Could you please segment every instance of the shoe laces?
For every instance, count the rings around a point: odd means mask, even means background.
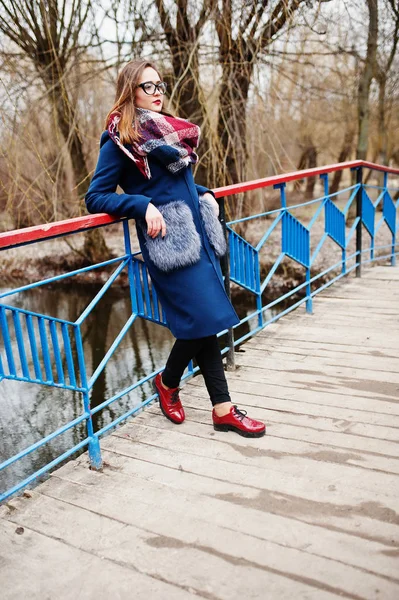
[[[180,388],[176,388],[176,389],[172,391],[171,396],[171,404],[175,404],[179,402],[180,400],[179,396]]]
[[[237,406],[235,405],[234,404],[235,413],[237,417],[238,418],[242,421],[247,414],[247,411],[243,410],[239,410]]]

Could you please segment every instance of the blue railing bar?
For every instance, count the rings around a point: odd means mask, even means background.
[[[248,321],[254,318],[259,315],[262,311],[262,309],[256,309],[255,311],[245,317],[237,324],[233,326],[233,329],[235,329],[246,323]]]
[[[313,254],[310,259],[310,266],[312,266],[314,261],[321,249],[325,242],[328,237],[328,233],[325,232],[322,237]]]
[[[254,253],[254,274],[256,281],[256,290],[258,294],[260,291],[260,275],[261,271],[260,266],[259,253],[255,252]]]
[[[158,301],[158,297],[154,286],[152,284],[152,291],[153,307],[154,317],[155,321],[161,321],[161,317],[160,315]]]
[[[335,282],[339,280],[341,278],[346,276],[347,275],[357,267],[357,263],[348,269],[347,269],[345,273],[341,273],[339,274],[334,278],[330,280],[324,284],[319,288],[318,288],[311,293],[312,298],[320,292],[331,285]]]
[[[50,317],[42,314],[27,310],[22,308],[0,303],[0,307],[1,307],[7,310],[13,311],[17,311],[26,315],[30,315],[38,318],[42,318],[48,320],[53,320],[60,323],[65,323],[70,325],[74,325],[74,323],[69,321],[54,317]]]
[[[56,276],[26,285],[4,293],[0,295],[0,299],[4,297],[13,295],[33,288],[42,286],[47,284],[74,276],[74,275],[86,272],[100,268],[128,258],[125,254],[123,256],[108,260],[94,265],[90,265],[86,267],[82,268],[66,273],[61,274]]]
[[[33,383],[47,386],[52,387],[59,389],[64,389],[69,390],[75,392],[81,392],[85,391],[85,388],[73,386],[71,385],[58,383],[54,381],[47,381],[40,378],[35,379],[30,377],[29,378],[17,375],[5,375],[4,378],[5,379],[13,381],[19,381],[27,383]]]
[[[326,203],[329,198],[327,195],[324,199],[324,200],[317,209],[315,213],[307,226],[308,230],[310,230],[316,220],[319,216],[321,212],[325,206]]]
[[[387,244],[383,245],[375,246],[374,247],[373,249],[375,250],[379,249],[392,248],[392,244]],[[371,246],[367,248],[363,249],[361,253],[362,254],[369,252],[371,250]],[[399,246],[398,242],[397,244],[396,242],[395,246]],[[380,257],[375,257],[378,258]]]
[[[131,303],[131,309],[132,313],[138,313],[137,303],[137,299],[135,290],[134,285],[134,280],[133,261],[132,257],[130,233],[129,228],[129,221],[127,218],[123,223],[123,230],[125,246],[125,250],[126,254],[130,256],[128,263],[128,280],[130,293]]]
[[[245,271],[244,250],[245,246],[246,248],[245,242],[240,241],[238,245],[240,250],[238,256],[238,261],[240,272],[240,276],[242,281],[244,282],[246,281],[245,276]]]
[[[156,400],[158,394],[154,394],[148,398],[119,417],[110,423],[105,426],[94,434],[95,437],[99,437],[111,429],[115,427],[120,423],[128,418],[152,402]]]
[[[360,217],[356,217],[348,234],[345,240],[346,245],[347,247],[353,235],[360,220]]]
[[[148,273],[147,269],[145,265],[143,265],[142,270],[142,275],[144,291],[145,304],[146,308],[146,316],[149,316],[152,320],[153,318],[153,313],[151,304],[150,293],[149,288]]]
[[[64,384],[65,382],[63,367],[61,359],[61,355],[55,322],[50,320],[49,324],[50,328],[50,333],[54,352],[54,356],[56,365],[56,369],[59,383]]]
[[[258,290],[254,289],[255,288],[249,286],[241,280],[238,279],[238,278],[231,276],[230,278],[232,282],[238,285],[246,290],[251,293],[256,295],[258,292]]]
[[[88,391],[87,378],[85,361],[84,354],[83,343],[82,339],[81,330],[79,326],[74,325],[74,332],[78,363],[81,385],[83,389],[83,394]]]
[[[228,333],[228,329],[225,329],[223,330],[217,334],[217,337],[220,337],[227,334]]]
[[[29,371],[25,349],[24,344],[23,337],[19,315],[17,311],[12,311],[12,314],[14,325],[18,349],[23,376],[29,378],[30,376]]]
[[[88,389],[91,389],[93,385],[101,373],[110,358],[120,343],[134,321],[138,315],[132,314],[127,321],[103,358],[89,380],[88,385]]]
[[[367,188],[376,189],[385,190],[399,191],[399,187],[389,186],[385,187],[383,186],[379,186],[367,184],[363,184],[363,187]]]
[[[385,190],[383,190],[377,198],[375,202],[374,204],[373,202],[374,207],[376,208],[383,198],[385,194]]]
[[[64,344],[64,348],[67,365],[69,379],[71,386],[76,387],[76,380],[74,364],[69,335],[68,328],[66,324],[62,324],[61,327],[62,335]]]
[[[14,456],[8,459],[0,464],[0,472],[14,463],[18,460],[30,454],[47,443],[80,423],[86,419],[89,415],[85,413],[62,427],[58,429],[54,432],[23,450]]]
[[[227,228],[231,231],[238,240],[240,240],[246,244],[250,246],[254,249],[254,248],[246,239],[241,236],[231,228],[228,226]]]
[[[255,215],[236,220],[230,221],[226,225],[230,225],[262,217],[281,212],[283,212],[288,209],[290,211],[294,209],[320,202],[324,200],[325,196],[324,195],[320,197],[301,204],[293,205],[286,208],[280,208],[269,211]],[[338,191],[332,194],[328,194],[330,198],[346,192],[352,190],[350,189],[358,188],[359,184],[355,184],[344,189]]]
[[[124,237],[125,249],[126,255],[130,256],[132,254],[131,249],[131,244],[129,228],[129,219],[124,219],[123,224],[123,231]]]
[[[264,329],[265,325],[258,325],[256,328],[243,335],[242,337],[237,340],[234,341],[234,348],[238,345],[243,343],[248,338],[253,336],[257,333]],[[252,316],[252,318],[256,318],[256,313],[258,314],[262,311],[255,311]]]
[[[79,317],[75,322],[76,325],[80,325],[90,313],[99,301],[107,291],[131,259],[127,258],[119,265],[111,275],[107,281],[102,287]]]
[[[136,295],[137,301],[137,311],[139,315],[144,315],[144,304],[142,290],[141,272],[140,265],[141,261],[133,261],[134,280],[135,284]]]
[[[361,262],[365,264],[372,262],[375,262],[376,260],[380,260],[384,259],[389,258],[392,256],[392,253],[388,253],[390,254],[381,255],[373,258],[371,258],[367,260]],[[398,256],[399,254],[399,250],[393,253],[394,256]],[[385,247],[389,247],[390,249],[390,245]]]
[[[265,289],[276,270],[285,256],[286,256],[285,253],[281,253],[275,262],[273,266],[266,277],[261,285],[260,290],[262,294],[264,290]]]
[[[163,321],[159,321],[154,317],[149,317],[148,315],[139,313],[136,315],[150,322],[152,322],[165,327],[169,327],[167,323]]]
[[[251,250],[249,246],[245,244],[244,249],[244,254],[245,276],[245,281],[250,283],[248,283],[248,285],[253,288],[254,284],[252,275],[251,270]]]
[[[45,369],[46,381],[54,383],[54,380],[52,372],[48,343],[46,330],[45,326],[45,322],[43,317],[38,317],[39,332],[40,338],[44,365]]]
[[[259,242],[255,248],[256,252],[259,252],[265,242],[271,234],[275,228],[282,219],[283,215],[282,211],[275,219],[274,221],[262,237]]]
[[[238,260],[239,250],[239,244],[240,236],[236,234],[233,238],[234,256],[234,273],[237,280],[240,280],[240,268]]]
[[[89,440],[87,438],[81,442],[65,452],[61,455],[34,473],[10,489],[0,496],[0,503],[11,496],[16,493],[39,477],[47,472],[52,468],[62,462],[74,453],[82,448],[87,445]]]
[[[42,380],[42,374],[37,347],[36,339],[33,325],[32,316],[29,314],[25,314],[26,323],[31,351],[34,368],[36,379]]]
[[[11,375],[16,375],[16,369],[10,339],[9,331],[6,314],[5,313],[4,307],[0,305],[0,325],[1,325],[0,329],[3,333],[3,338],[5,349],[8,366],[9,371]]]
[[[342,211],[345,216],[346,216],[349,209],[355,198],[357,193],[360,186],[360,184],[356,184],[354,190],[344,207],[343,211]]]
[[[380,220],[379,220],[375,226],[374,234],[374,238],[375,237],[378,231],[381,226],[385,221],[384,216],[381,216]]]

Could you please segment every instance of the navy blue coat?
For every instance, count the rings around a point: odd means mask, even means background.
[[[199,211],[199,195],[204,194],[208,189],[194,183],[191,167],[185,168],[173,175],[151,152],[148,161],[152,176],[149,180],[144,177],[134,163],[110,138],[106,131],[101,136],[99,160],[86,197],[86,204],[90,213],[104,212],[117,216],[124,216],[137,219],[144,219],[149,201],[158,206],[177,200],[183,200],[191,210],[196,228],[200,235],[202,244],[200,261],[193,265],[165,273],[157,268],[149,258],[142,234],[138,227],[137,231],[142,255],[167,318],[169,327],[176,338],[185,339],[193,339],[212,335],[236,324],[239,320],[225,292],[219,261],[210,245],[204,230]],[[115,191],[118,185],[123,189],[124,193],[118,195]]]

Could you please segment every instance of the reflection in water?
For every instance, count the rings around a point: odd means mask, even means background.
[[[0,384],[0,462],[38,441],[79,416],[83,411],[82,395],[79,393],[36,384],[3,380]],[[91,395],[91,407],[94,408],[120,391],[164,365],[174,339],[166,328],[138,318],[134,323],[94,385]],[[104,296],[82,327],[82,334],[88,379],[95,370],[130,315],[130,298],[128,293],[122,297]],[[5,300],[9,304],[74,322],[94,296],[93,291],[80,290],[72,291],[38,288]],[[0,493],[11,487],[79,442],[86,437],[86,424],[82,422],[0,473]],[[146,383],[93,416],[93,424],[96,431],[100,429],[134,406],[140,403],[152,394],[151,385]],[[245,306],[238,309],[241,318],[247,314]],[[250,311],[255,310],[251,301]]]

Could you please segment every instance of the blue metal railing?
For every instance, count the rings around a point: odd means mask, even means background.
[[[304,303],[308,312],[312,312],[312,299],[322,290],[353,270],[360,276],[361,263],[387,258],[393,266],[399,251],[396,239],[398,227],[399,186],[388,185],[388,174],[399,175],[399,171],[371,165],[384,173],[382,186],[365,185],[362,180],[362,169],[368,164],[357,161],[302,172],[218,189],[216,193],[224,215],[224,197],[241,191],[258,189],[272,185],[280,192],[281,208],[229,222],[226,227],[229,253],[224,265],[226,286],[230,289],[230,281],[244,289],[256,298],[256,309],[228,333],[228,344],[224,349],[230,364],[234,364],[234,348],[280,317]],[[0,384],[3,379],[33,383],[76,392],[82,395],[82,411],[79,416],[0,464],[1,472],[73,428],[85,423],[86,433],[84,439],[38,470],[23,478],[9,489],[0,491],[0,501],[5,500],[81,449],[87,447],[92,468],[100,469],[102,464],[99,439],[102,435],[150,403],[157,397],[153,394],[97,431],[92,427],[94,415],[152,379],[163,367],[127,387],[94,408],[90,407],[90,395],[95,383],[137,317],[168,327],[166,319],[144,263],[136,252],[132,254],[128,220],[122,220],[125,253],[120,257],[4,292],[0,296]],[[113,273],[76,320],[70,321],[9,305],[5,299],[28,290],[88,271],[114,265]],[[103,296],[124,271],[128,275],[131,313],[91,376],[87,371],[82,338],[82,327]],[[288,259],[294,261],[303,269],[304,280],[278,298],[264,304],[265,292],[281,264]],[[320,198],[296,205],[287,206],[286,182],[316,175],[322,178],[323,193]],[[23,230],[0,235],[0,250],[56,237],[54,230],[45,235],[40,228],[40,234]],[[333,194],[329,193],[329,171],[352,168],[356,169],[356,183]],[[332,240],[340,254],[340,260],[317,272],[316,262],[327,240]],[[235,227],[245,227],[254,222],[263,224],[266,219],[266,226],[255,246],[236,232]],[[83,231],[80,222],[67,231],[62,223],[54,227],[59,236]],[[264,264],[262,253],[276,234],[278,243],[273,245],[272,260]],[[376,237],[382,226],[386,228],[390,244],[376,245]],[[347,226],[349,210],[356,202],[356,215],[351,226]],[[103,225],[114,220],[101,217],[98,221],[83,228]],[[314,228],[321,220],[323,225],[314,241]],[[280,304],[283,308],[269,317],[269,310]],[[363,233],[367,233],[370,243],[363,248]],[[242,333],[242,327],[254,321],[256,325]],[[190,364],[186,377],[198,371]],[[307,218],[294,215],[305,210],[309,212]],[[351,250],[354,240],[356,231],[356,246]],[[382,205],[382,212],[377,214],[377,208]]]

